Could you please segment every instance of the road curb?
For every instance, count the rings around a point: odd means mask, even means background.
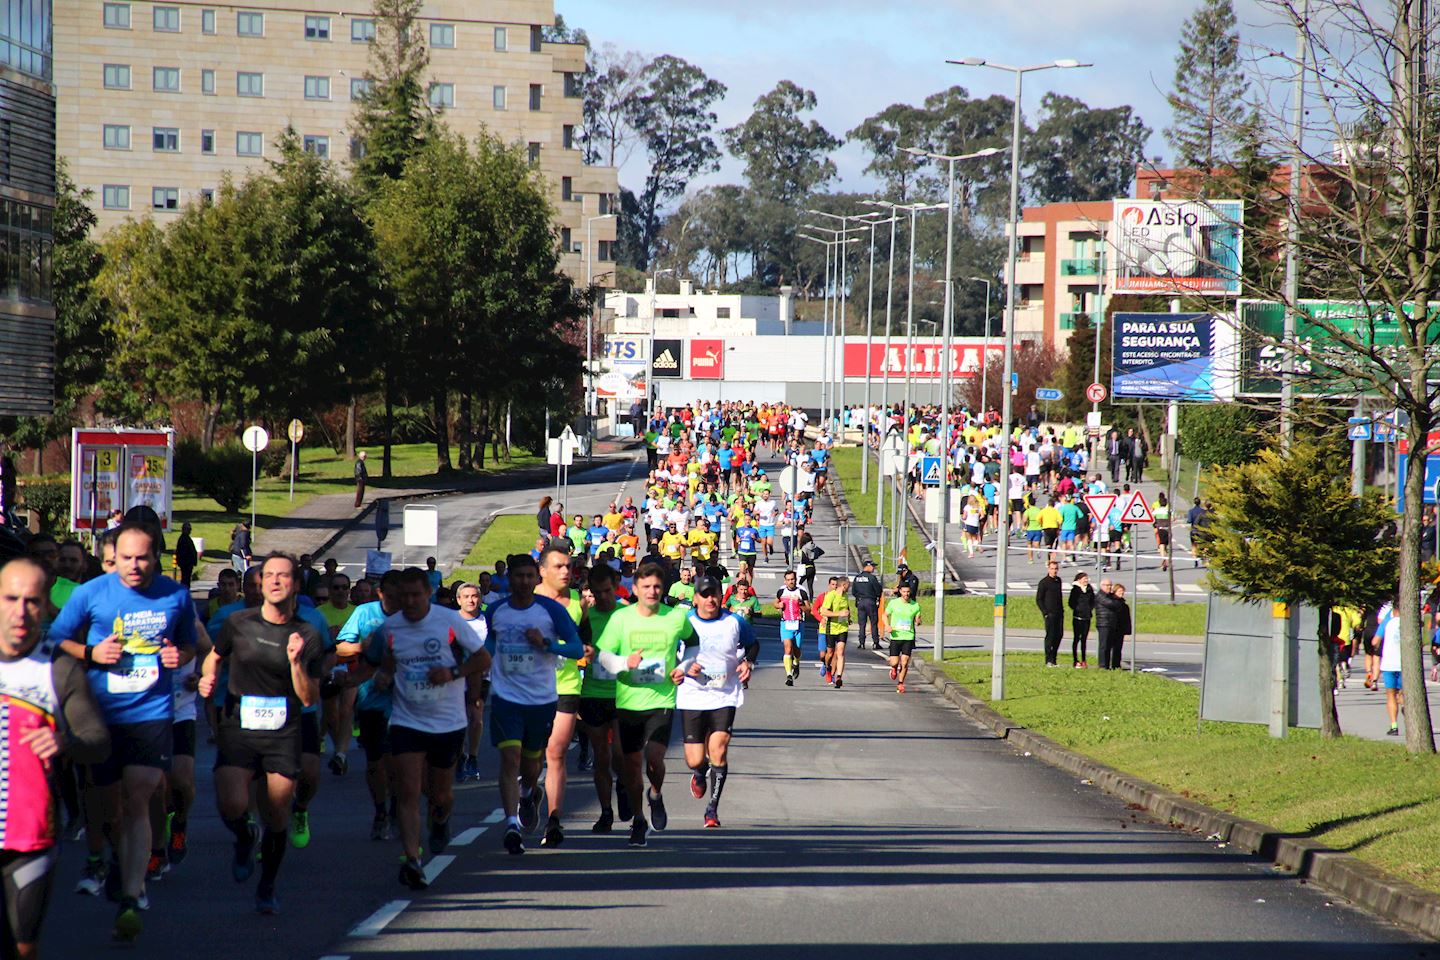
[[[1080,754],[1001,715],[962,684],[942,674],[929,660],[912,660],[924,679],[969,717],[1025,753],[1076,776],[1172,824],[1210,837],[1271,861],[1277,867],[1338,894],[1379,917],[1435,939],[1440,939],[1440,895],[1399,879],[1370,864],[1314,840],[1218,810]]]

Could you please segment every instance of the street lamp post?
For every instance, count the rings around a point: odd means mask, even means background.
[[[990,322],[991,288],[990,280],[980,277],[971,277],[970,281],[984,283],[986,290],[984,338],[982,350],[982,382],[981,409],[980,413],[982,424],[987,413],[988,379],[988,349],[990,344],[991,326]]]
[[[957,65],[987,67],[1013,73],[1015,82],[1012,110],[1011,169],[1008,247],[1007,252],[1007,292],[1005,322],[1005,366],[1002,384],[1001,465],[1001,495],[1006,509],[999,510],[995,592],[994,647],[992,658],[992,700],[1004,699],[1004,688],[1006,629],[1005,612],[1008,569],[1010,444],[1013,401],[1010,387],[1013,371],[1018,223],[1019,152],[1022,82],[1025,73],[1057,68],[1067,69],[1091,66],[1069,58],[1031,66],[1013,66],[995,63],[982,58],[972,57],[948,62]]]
[[[837,328],[843,333],[843,318],[840,313],[844,304],[837,290],[835,297],[840,303],[830,308],[830,335],[825,343],[822,367],[822,383],[829,386],[829,407],[823,406],[825,388],[822,384],[822,422],[827,424],[836,411],[836,388],[834,378],[838,366],[834,357],[834,343]],[[844,253],[847,244],[861,242],[859,237],[847,237],[851,230],[848,226],[838,230],[806,223],[802,228],[831,234],[834,240],[825,241],[812,237],[806,238],[819,242],[833,243],[837,248],[834,259],[837,269],[843,269]],[[831,258],[827,244],[827,304],[829,304],[829,282]],[[840,398],[843,403],[843,378],[839,380]]]
[[[658,286],[658,277],[663,274],[672,274],[676,271],[672,268],[661,269],[657,268],[654,272],[650,302],[650,321],[649,342],[647,352],[647,368],[646,387],[649,398],[649,405],[647,421],[647,430],[650,422],[654,420],[655,412],[656,391],[653,379],[654,346],[656,331],[656,321]]]
[[[837,338],[840,344],[837,381],[839,398],[838,411],[840,419],[839,440],[844,441],[845,411],[844,341],[848,309],[848,258],[846,248],[842,245],[839,250],[839,289],[837,293],[840,307]],[[867,220],[877,214],[868,212],[856,215],[840,215],[807,208],[806,213],[839,221],[841,226],[839,233],[845,234],[849,232],[851,222]],[[865,489],[868,470],[862,457],[862,493]],[[873,288],[873,231],[872,227],[872,246],[871,283]],[[837,365],[832,356],[832,369]],[[867,403],[869,385],[867,376]]]
[[[586,381],[585,400],[586,412],[589,419],[590,447],[593,451],[594,441],[594,421],[597,410],[597,402],[593,364],[593,327],[595,306],[593,302],[586,318]],[[586,275],[587,291],[593,284],[593,257],[592,226],[595,221],[615,219],[615,214],[605,214],[586,219]]]

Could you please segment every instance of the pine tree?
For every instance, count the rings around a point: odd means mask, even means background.
[[[1175,153],[1173,162],[1176,167],[1196,167],[1207,172],[1233,159],[1247,116],[1248,83],[1240,70],[1239,53],[1240,40],[1232,0],[1201,0],[1201,7],[1184,23],[1176,63],[1174,88],[1168,98],[1176,119],[1173,126],[1164,132]]]
[[[356,182],[367,196],[373,193],[382,181],[398,178],[409,160],[431,133],[433,120],[422,78],[428,65],[428,51],[422,39],[419,19],[424,0],[374,0],[372,11],[377,30],[371,45],[371,66],[365,76],[370,89],[360,98],[353,130],[357,146],[354,168]]]

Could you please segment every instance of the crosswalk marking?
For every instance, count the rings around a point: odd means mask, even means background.
[[[985,590],[989,588],[988,582],[984,581],[964,581],[964,585],[967,589],[976,590]]]

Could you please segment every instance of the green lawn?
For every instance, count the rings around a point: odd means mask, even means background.
[[[1007,700],[991,704],[1008,717],[1085,754],[1204,803],[1291,832],[1304,835],[1371,862],[1390,873],[1440,892],[1440,755],[1412,756],[1395,744],[1349,738],[1326,744],[1315,730],[1292,730],[1285,739],[1271,739],[1263,726],[1206,722],[1197,726],[1198,688],[1142,673],[1045,669],[1040,654],[1007,655]],[[960,651],[944,665],[947,673],[979,696],[988,698],[991,665],[988,653]]]
[[[1205,627],[1206,604],[1193,602],[1171,604],[1156,603],[1131,604],[1140,633],[1203,637]],[[967,595],[946,598],[945,621],[948,626],[990,628],[994,622],[994,601],[991,595]],[[1010,595],[1007,604],[1007,626],[1012,628],[1042,630],[1044,625],[1031,593]],[[933,597],[933,590],[922,585],[922,595]]]
[[[528,553],[534,547],[538,534],[534,516],[530,514],[520,515],[501,515],[496,517],[470,550],[461,567],[451,572],[450,579],[475,580],[481,571],[493,572],[495,561],[517,553]]]
[[[833,449],[834,474],[838,475],[856,523],[860,525],[876,525],[874,491],[873,484],[879,480],[877,464],[872,461],[870,479],[872,485],[868,494],[861,494],[861,450],[858,446]],[[906,551],[909,567],[924,580],[924,574],[932,571],[931,556],[924,548],[925,539],[907,522]],[[894,564],[888,553],[880,570],[888,574],[893,572]],[[891,501],[887,490],[886,502],[887,524]]]

